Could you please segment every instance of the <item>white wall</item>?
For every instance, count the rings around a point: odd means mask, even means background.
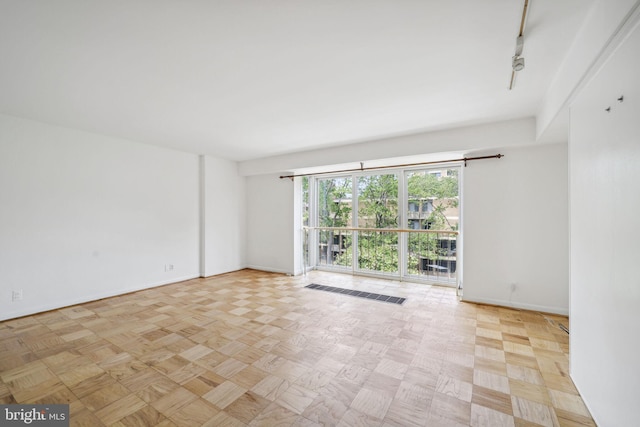
[[[294,182],[288,179],[279,179],[278,175],[259,175],[246,177],[247,217],[247,263],[248,267],[262,270],[292,274],[296,273],[294,250],[295,241],[294,236],[296,221],[294,221]]]
[[[501,150],[505,157],[499,160],[471,162],[463,172],[464,188],[463,213],[464,256],[463,271],[464,300],[558,313],[567,314],[569,294],[568,263],[568,219],[567,144],[555,144],[523,148]],[[511,291],[511,284],[515,284],[515,291]]]
[[[0,115],[0,320],[198,276],[199,213],[198,156],[88,133]],[[12,290],[23,290],[23,301],[12,302]],[[173,270],[165,271],[165,264],[173,264]]]
[[[541,137],[562,111],[566,111],[567,104],[572,101],[575,92],[584,85],[584,79],[593,74],[604,51],[609,50],[619,42],[618,37],[626,34],[625,23],[640,5],[640,0],[597,0],[592,6],[586,19],[571,46],[546,93],[536,119],[537,136]]]
[[[208,156],[201,156],[202,203],[201,224],[203,235],[201,258],[201,275],[205,277],[241,269],[245,266],[246,235],[245,231],[246,217],[245,178],[238,175],[237,163]]]
[[[571,271],[571,376],[599,426],[636,426],[640,417],[640,365],[637,358],[640,353],[640,276],[638,272],[640,232],[640,85],[640,30],[637,23],[634,31],[599,73],[578,96],[571,107],[570,151]],[[616,102],[624,94],[624,103]],[[604,110],[611,107],[609,114]]]

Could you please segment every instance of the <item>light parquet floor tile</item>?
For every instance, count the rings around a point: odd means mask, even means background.
[[[0,322],[0,403],[69,403],[72,426],[128,426],[132,425],[183,426],[466,426],[595,425],[568,374],[568,336],[553,325],[569,322],[565,317],[459,302],[455,289],[320,272],[297,277],[247,270],[217,276],[196,279],[7,321]],[[408,298],[402,306],[303,288],[310,282]]]

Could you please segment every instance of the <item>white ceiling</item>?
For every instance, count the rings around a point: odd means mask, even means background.
[[[136,141],[239,161],[401,134],[535,115],[547,90],[593,1],[589,0],[530,0],[530,12],[525,33],[525,70],[518,74],[515,90],[508,91],[511,66],[524,0],[234,0],[202,1],[168,0],[0,0],[0,109],[2,113]]]

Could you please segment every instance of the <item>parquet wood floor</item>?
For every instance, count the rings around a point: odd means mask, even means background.
[[[595,425],[568,375],[568,335],[552,323],[567,318],[459,302],[453,289],[318,272],[296,277],[246,270],[205,279],[196,279],[0,323],[0,403],[70,403],[71,425],[78,426],[435,426],[591,426]],[[311,282],[408,298],[403,306],[302,288]]]

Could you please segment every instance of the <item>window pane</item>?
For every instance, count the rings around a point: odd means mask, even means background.
[[[396,174],[362,176],[358,178],[358,228],[398,228],[398,180]],[[358,236],[358,269],[368,271],[382,273],[398,273],[398,232],[359,231]]]
[[[351,232],[340,230],[319,230],[319,245],[318,260],[320,265],[324,265],[338,267],[351,267],[352,263],[352,236]]]
[[[386,174],[384,175],[375,175],[363,176],[358,178],[358,227],[363,228],[398,228],[398,180],[396,174]]]
[[[407,261],[406,270],[409,275],[418,275],[429,280],[454,283],[456,279],[456,255],[457,237],[452,231],[457,231],[459,227],[458,169],[444,169],[440,170],[426,169],[406,173],[407,196],[407,228],[414,230],[428,230],[432,232],[410,232],[407,236]]]
[[[350,227],[352,223],[352,179],[348,177],[338,177],[318,180],[318,227]],[[340,267],[350,267],[352,262],[351,242],[352,238],[351,233],[343,230],[320,230],[318,236],[318,261],[320,265],[330,265]]]
[[[321,227],[344,227],[351,226],[352,198],[352,181],[350,177],[343,177],[339,178],[320,179],[318,182],[318,225]]]
[[[371,272],[384,273],[397,273],[399,256],[398,249],[398,231],[360,231],[358,234],[358,269]]]
[[[444,169],[442,170],[420,170],[407,173],[407,188],[408,192],[407,207],[407,229],[428,229],[453,231],[458,230],[459,219],[458,204],[458,169]]]
[[[309,177],[302,177],[302,220],[303,226],[310,226],[309,219],[309,213],[310,215],[309,208]]]

